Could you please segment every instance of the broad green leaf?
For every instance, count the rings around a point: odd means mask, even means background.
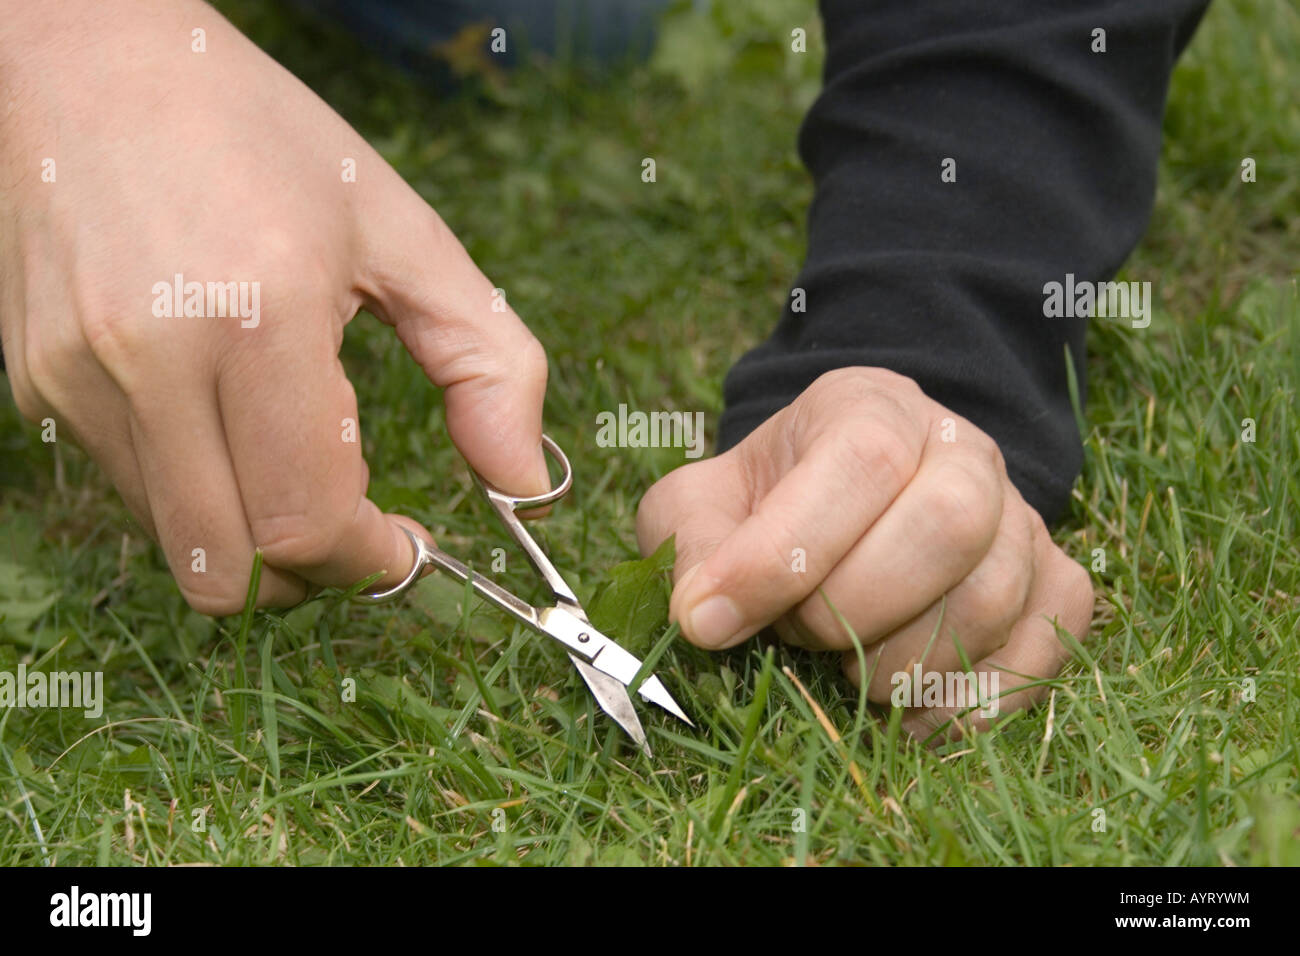
[[[593,625],[634,654],[642,655],[650,649],[655,636],[667,626],[669,599],[671,595],[671,573],[675,559],[675,538],[669,537],[654,553],[643,559],[623,562],[610,569],[592,601],[587,606],[588,615]]]
[[[26,629],[52,606],[59,596],[59,589],[55,583],[41,574],[11,561],[0,559],[0,633],[7,632],[15,636]]]

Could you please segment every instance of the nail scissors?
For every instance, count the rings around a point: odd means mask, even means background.
[[[552,604],[540,607],[531,605],[404,528],[415,552],[413,568],[400,583],[384,591],[359,593],[353,600],[370,605],[393,600],[413,586],[430,564],[462,584],[467,582],[479,596],[507,613],[527,627],[562,644],[602,710],[615,720],[648,757],[651,752],[627,689],[641,669],[642,661],[591,625],[577,597],[524,526],[518,513],[551,505],[567,494],[573,484],[572,468],[562,449],[548,436],[542,436],[543,447],[561,467],[564,475],[556,487],[541,495],[529,497],[511,496],[490,485],[471,467],[472,477],[551,594]],[[638,694],[693,727],[692,723],[655,674],[649,674],[639,686]]]

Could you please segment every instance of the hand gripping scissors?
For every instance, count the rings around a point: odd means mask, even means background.
[[[353,600],[370,605],[393,600],[414,585],[430,564],[463,584],[467,582],[480,597],[506,612],[528,628],[562,643],[602,710],[614,719],[648,756],[651,751],[627,689],[641,669],[642,661],[592,626],[575,594],[528,532],[517,513],[551,505],[569,493],[574,475],[566,455],[550,437],[543,435],[543,446],[562,468],[564,476],[556,487],[541,495],[529,497],[511,496],[493,487],[471,468],[472,477],[532,566],[550,590],[553,603],[540,607],[531,605],[404,528],[414,550],[414,565],[402,582],[387,590],[357,594]],[[694,725],[654,674],[648,675],[637,689],[641,697],[661,707],[689,725]]]

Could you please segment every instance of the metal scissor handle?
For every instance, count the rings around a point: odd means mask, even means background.
[[[568,458],[556,442],[547,435],[542,434],[542,448],[552,456],[561,467],[563,472],[560,482],[551,490],[540,495],[528,497],[514,496],[501,491],[488,483],[475,471],[471,469],[475,481],[493,503],[500,502],[516,512],[536,509],[553,504],[566,495],[571,489],[573,482],[573,471]]]
[[[571,489],[573,482],[572,466],[564,452],[554,440],[543,433],[542,446],[562,468],[563,474],[558,484],[546,493],[534,496],[514,496],[497,489],[471,468],[472,477],[488,499],[511,535],[524,551],[534,569],[544,579],[556,598],[576,606],[578,602],[572,591],[525,529],[516,513],[549,506],[565,496]],[[417,582],[430,565],[444,567],[448,556],[436,550],[408,529],[403,529],[412,543],[414,561],[411,569],[401,582],[385,590],[359,593],[352,598],[354,602],[370,605],[388,602],[402,595]]]

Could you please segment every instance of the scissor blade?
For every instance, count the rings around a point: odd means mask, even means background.
[[[642,662],[628,651],[607,638],[590,662],[595,668],[613,677],[625,686],[630,684],[640,670]],[[641,684],[637,692],[645,699],[661,707],[690,726],[695,726],[669,693],[657,676],[650,674]]]
[[[537,629],[563,644],[577,657],[584,658],[597,670],[613,678],[626,688],[634,680],[642,665],[640,660],[617,643],[594,628],[569,609],[556,606],[539,610]],[[654,675],[649,675],[638,690],[643,698],[663,708],[689,725],[694,726],[661,683]]]
[[[640,695],[647,700],[658,705],[691,727],[695,726],[689,718],[671,696],[657,676],[651,675],[644,681],[639,689]]]
[[[575,654],[569,654],[570,658],[588,686],[600,707],[607,714],[619,725],[647,756],[652,756],[643,728],[623,684],[593,667]]]

